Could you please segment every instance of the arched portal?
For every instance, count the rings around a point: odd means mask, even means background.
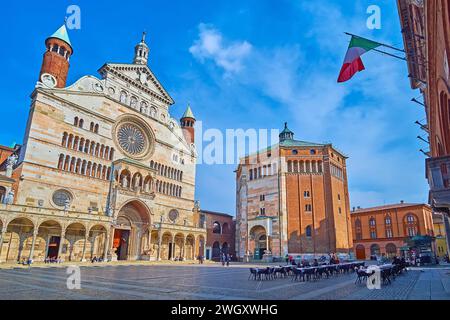
[[[220,248],[220,243],[217,241],[216,240],[213,244],[212,249],[212,260],[216,260],[220,258],[221,249]]]
[[[36,241],[39,248],[44,250],[45,258],[58,258],[61,254],[65,254],[67,246],[64,246],[64,244],[61,244],[61,239],[62,227],[58,222],[51,220],[40,223],[38,230],[38,235]],[[45,247],[43,248],[41,246],[41,239],[43,240]],[[38,257],[37,260],[43,260],[44,257]],[[39,254],[39,250],[35,250],[35,254]]]
[[[229,246],[227,242],[225,242],[222,244],[222,248],[221,250],[223,254],[227,255],[229,252]]]
[[[253,253],[254,257],[254,259],[262,259],[264,254],[266,251],[270,251],[269,244],[269,240],[267,236],[266,229],[262,226],[258,225],[260,226],[254,226],[250,231],[249,247],[249,251]]]
[[[100,225],[95,225],[90,228],[88,236],[88,240],[87,244],[86,255],[89,259],[98,258],[104,257],[105,253],[106,238],[107,232],[106,228],[102,225],[98,224]]]
[[[359,260],[365,260],[366,258],[365,252],[365,248],[362,244],[358,244],[356,247],[356,258]]]
[[[69,244],[69,251],[67,256],[69,261],[81,261],[83,258],[83,253],[86,247],[85,241],[86,229],[84,225],[80,223],[72,223],[66,228],[66,232],[65,236]]]
[[[5,236],[5,242],[8,242],[8,246],[6,250],[6,261],[21,261],[22,258],[28,258],[29,252],[30,250],[23,244],[32,238],[34,227],[34,225],[32,221],[26,218],[16,218],[9,223],[7,227],[7,232]]]
[[[150,225],[150,214],[149,210],[145,204],[138,200],[133,200],[124,205],[120,210],[117,217],[117,221],[114,229],[113,250],[113,257],[115,253],[118,260],[138,260],[144,252],[148,243],[148,229]]]

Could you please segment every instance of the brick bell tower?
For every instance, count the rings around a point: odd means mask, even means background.
[[[39,77],[39,81],[50,87],[62,88],[66,87],[66,83],[69,67],[69,60],[73,52],[73,51],[65,24],[52,35],[45,40],[46,50],[43,57],[43,61]]]
[[[182,130],[185,138],[187,142],[192,143],[194,143],[194,138],[195,134],[194,125],[196,121],[196,120],[191,109],[189,103],[187,107],[187,108],[182,117],[180,120]]]

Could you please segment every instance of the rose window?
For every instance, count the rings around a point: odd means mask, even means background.
[[[137,126],[131,123],[125,123],[118,129],[117,136],[117,140],[121,148],[126,152],[132,155],[137,156],[141,155],[142,153],[146,151],[147,146],[148,142],[146,136],[142,130]]]

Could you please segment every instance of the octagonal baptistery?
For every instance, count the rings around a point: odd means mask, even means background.
[[[149,50],[144,37],[135,47],[133,63],[108,63],[99,68],[100,78],[85,76],[66,88],[57,82],[68,75],[52,75],[51,62],[69,58],[67,47],[73,48],[64,25],[51,38],[59,41],[47,41],[47,53],[55,58],[45,58],[40,78],[32,95],[32,102],[25,136],[12,176],[16,177],[13,204],[1,207],[0,219],[5,227],[15,216],[31,220],[31,236],[23,240],[33,246],[34,240],[36,249],[28,254],[35,260],[43,260],[51,255],[59,255],[63,259],[84,259],[99,257],[115,260],[193,258],[203,252],[206,230],[199,227],[194,203],[196,154],[193,139],[185,134],[184,126],[170,116],[169,109],[174,102],[148,66]],[[42,239],[47,245],[37,246],[39,224],[50,218],[60,227],[48,232]],[[67,227],[77,222],[80,241],[68,239]],[[0,254],[0,260],[16,259],[20,254],[5,257]],[[168,237],[168,249],[163,247],[163,235]],[[195,122],[190,108],[189,124]],[[50,244],[57,247],[57,251],[48,249]],[[95,237],[96,232],[102,234],[101,240]],[[179,247],[174,247],[176,235],[178,240]],[[74,250],[81,253],[74,258]]]

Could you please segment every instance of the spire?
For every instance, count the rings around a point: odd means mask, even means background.
[[[287,122],[285,122],[284,126],[284,130],[280,133],[279,138],[280,142],[282,142],[286,140],[293,140],[294,134],[291,130],[288,129]]]
[[[188,102],[187,108],[184,113],[181,119],[188,118],[194,119],[195,121],[195,118],[192,111],[189,103]]]
[[[54,38],[59,39],[65,42],[71,47],[72,47],[65,24],[64,24],[54,33],[48,38]]]
[[[133,63],[136,64],[140,64],[147,65],[148,61],[149,49],[145,41],[147,33],[144,31],[142,35],[141,41],[135,46],[135,54]]]

